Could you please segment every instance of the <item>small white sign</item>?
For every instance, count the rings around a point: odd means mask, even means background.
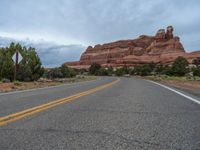
[[[19,64],[22,60],[23,59],[22,55],[18,52],[18,62]],[[16,62],[16,53],[15,53],[12,58],[12,59],[14,62],[15,64]]]

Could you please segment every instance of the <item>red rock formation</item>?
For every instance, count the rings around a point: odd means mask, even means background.
[[[155,36],[155,41],[158,42],[162,41],[166,41],[166,37],[165,30],[164,29],[160,29],[160,31],[159,29]]]
[[[89,46],[86,50],[81,56],[80,61],[74,62],[69,62],[65,64],[70,67],[79,69],[83,68],[85,69],[89,68],[92,63],[98,63],[105,67],[112,66],[112,67],[131,66],[153,62],[158,63],[170,63],[179,56],[185,57],[191,63],[193,59],[200,56],[200,52],[186,53],[178,37],[174,37],[173,32],[173,27],[169,26],[166,31],[163,29],[158,30],[155,36],[150,36],[142,35],[138,38],[133,40],[125,40],[104,44],[102,45],[98,44],[93,47]]]
[[[166,37],[169,41],[169,39],[173,39],[173,27],[172,26],[168,26],[167,29]]]

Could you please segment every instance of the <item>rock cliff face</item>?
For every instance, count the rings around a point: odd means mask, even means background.
[[[142,35],[138,38],[133,40],[124,40],[105,44],[101,45],[99,44],[93,47],[89,46],[86,50],[81,56],[80,61],[74,62],[67,62],[66,65],[73,68],[79,69],[83,68],[87,70],[92,63],[96,63],[100,64],[105,67],[109,67],[110,66],[114,67],[129,66],[133,66],[152,62],[157,63],[161,63],[165,64],[170,63],[179,56],[185,57],[191,63],[193,59],[200,56],[200,52],[186,53],[180,41],[179,37],[174,37],[173,32],[173,27],[169,26],[166,30],[162,29],[158,30],[155,36],[150,36]]]

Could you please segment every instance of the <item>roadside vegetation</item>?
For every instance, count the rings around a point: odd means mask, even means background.
[[[89,67],[89,72],[91,75],[106,76],[112,76],[110,75],[121,76],[132,75],[139,76],[148,77],[152,79],[172,79],[179,80],[177,79],[183,80],[181,79],[190,80],[198,80],[200,76],[200,58],[195,59],[192,66],[189,66],[189,64],[187,60],[185,58],[181,57],[177,57],[177,59],[171,64],[167,65],[161,64],[157,64],[153,63],[140,65],[134,67],[129,67],[125,66],[120,68],[114,69],[110,67],[108,68],[104,68],[100,66],[102,65],[96,64],[92,64],[90,68]]]
[[[0,80],[4,81],[2,82],[6,82],[13,81],[14,79],[14,65],[15,65],[12,59],[12,57],[16,51],[16,48],[22,56],[23,58],[21,62],[19,63],[18,68],[19,68],[18,71],[16,78],[16,80],[21,81],[35,81],[39,79],[43,74],[44,73],[44,69],[42,66],[42,64],[39,57],[36,52],[35,48],[29,47],[30,48],[24,47],[22,47],[19,43],[15,44],[16,43],[11,43],[9,47],[1,48],[0,49]]]
[[[50,79],[65,78],[73,78],[77,76],[79,74],[81,74],[81,70],[80,72],[71,68],[67,67],[66,65],[62,65],[59,67],[54,68],[46,69],[42,67],[42,63],[35,49],[36,48],[28,47],[28,48],[19,44],[11,43],[8,47],[2,48],[0,48],[0,82],[13,82],[17,84],[18,83],[26,81],[24,82],[36,81],[42,78]],[[14,72],[15,64],[12,59],[12,57],[15,53],[17,49],[23,58],[21,62],[19,62],[18,67],[18,71],[16,77],[16,81],[14,81]]]
[[[92,64],[89,70],[89,73],[93,75],[114,76],[123,76],[127,77],[134,76],[138,78],[144,78],[149,80],[153,80],[161,83],[167,85],[180,89],[197,96],[200,96],[200,58],[195,59],[192,64],[189,65],[188,61],[184,58],[183,57],[179,57],[171,64],[166,65],[162,64],[157,64],[153,63],[140,65],[134,67],[129,67],[125,66],[120,68],[115,69],[111,68],[104,68],[97,64]]]
[[[54,68],[48,69],[47,69],[44,71],[43,78],[51,79],[62,78],[70,78],[75,77],[78,73],[79,72],[75,70],[66,66],[67,65],[62,65],[62,66]]]
[[[28,48],[19,44],[20,43],[11,43],[8,47],[2,48],[0,48],[0,92],[5,92],[19,90],[23,90],[28,89],[45,87],[49,86],[53,86],[62,84],[78,82],[92,80],[96,79],[96,77],[87,75],[87,76],[83,75],[85,72],[85,70],[75,70],[66,66],[67,65],[62,65],[59,67],[54,68],[46,69],[42,67],[42,63],[35,49],[36,48],[28,47]],[[15,53],[17,49],[23,58],[21,62],[19,62],[18,67],[18,71],[16,76],[16,80],[14,82],[14,76],[15,64],[12,59],[12,57]]]
[[[8,83],[0,83],[0,92],[6,92],[22,90],[33,89],[37,88],[41,88],[55,86],[64,84],[68,84],[80,82],[94,80],[97,78],[94,76],[78,76],[76,77],[70,78],[66,78],[50,80],[42,78],[37,81],[31,82],[24,82],[16,81]]]
[[[114,68],[110,67],[106,68],[102,67],[101,65],[96,63],[92,64],[88,70],[83,69],[77,70],[70,68],[64,64],[59,67],[46,69],[42,67],[41,61],[35,49],[31,47],[25,47],[19,44],[11,43],[8,47],[0,48],[0,85],[3,85],[5,83],[12,83],[9,85],[12,85],[11,89],[17,89],[19,86],[21,90],[22,89],[28,88],[28,84],[31,88],[39,87],[57,85],[63,83],[75,82],[95,79],[94,75],[95,76],[134,76],[143,77],[151,80],[162,81],[178,81],[182,82],[187,81],[196,81],[200,82],[200,58],[193,60],[192,67],[185,58],[179,57],[171,64],[166,65],[164,64],[158,64],[152,63],[140,65],[134,67],[130,67],[126,66],[118,68]],[[14,81],[14,63],[12,57],[17,49],[19,51],[23,58],[18,67],[18,72],[16,77],[16,81]],[[0,91],[6,87],[4,86],[0,87]],[[31,82],[29,84],[27,82]]]

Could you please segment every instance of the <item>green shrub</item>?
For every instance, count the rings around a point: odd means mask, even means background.
[[[14,74],[14,66],[12,60],[11,60],[7,58],[3,63],[1,70],[1,74],[0,72],[1,76],[1,78],[5,78],[10,80],[11,82],[13,80]]]
[[[77,74],[76,70],[75,70],[71,68],[69,68],[70,76],[71,77],[75,77]]]
[[[60,68],[55,68],[51,69],[49,72],[48,70],[47,77],[48,78],[52,79],[57,78],[63,78],[63,75]]]
[[[117,68],[115,72],[116,77],[117,76],[121,76],[124,75],[124,69],[122,68]]]
[[[72,72],[70,68],[63,64],[60,68],[61,74],[62,72],[62,77],[66,77],[67,78],[72,76],[72,73],[70,72]]]
[[[112,67],[108,67],[107,72],[108,76],[111,76],[114,72]]]
[[[155,70],[154,70],[156,74],[161,74],[159,75],[164,74],[166,73],[164,73],[166,69],[166,66],[162,64],[159,64],[155,66]]]
[[[200,67],[198,67],[194,69],[193,72],[193,76],[197,76],[200,77]]]
[[[150,65],[146,64],[147,65],[143,65],[141,69],[140,75],[142,76],[146,76],[151,74],[150,73],[152,72],[152,69]]]
[[[85,69],[81,69],[77,70],[78,73],[82,75],[85,74],[87,74],[89,72]]]
[[[96,71],[95,75],[104,76],[108,76],[108,71],[104,68],[100,68],[100,69]]]
[[[193,64],[197,66],[196,67],[200,66],[200,57],[197,58],[193,60]]]
[[[124,66],[120,69],[122,69],[123,74],[129,74],[130,72],[130,68],[126,67],[128,66]]]
[[[184,57],[179,56],[179,57],[176,58],[172,65],[170,74],[176,76],[183,76],[190,71],[189,70],[188,68],[187,68],[189,63],[188,62]]]
[[[101,65],[96,63],[94,63],[90,66],[89,71],[89,73],[92,75],[98,75],[98,71],[101,69]]]
[[[19,81],[14,81],[14,85],[19,86],[21,86],[23,84]]]
[[[42,76],[50,79],[59,78],[69,78],[74,77],[78,74],[77,73],[74,69],[67,67],[69,66],[63,65],[62,66],[50,69],[49,71],[45,71],[44,76]]]
[[[122,76],[126,74],[131,74],[132,69],[128,68],[130,67],[124,66],[120,68],[117,68],[115,72],[114,71],[115,75],[120,76]]]
[[[134,70],[134,73],[137,75],[145,76],[150,75],[153,70],[151,69],[153,69],[149,64],[145,64],[141,66],[136,66]]]

